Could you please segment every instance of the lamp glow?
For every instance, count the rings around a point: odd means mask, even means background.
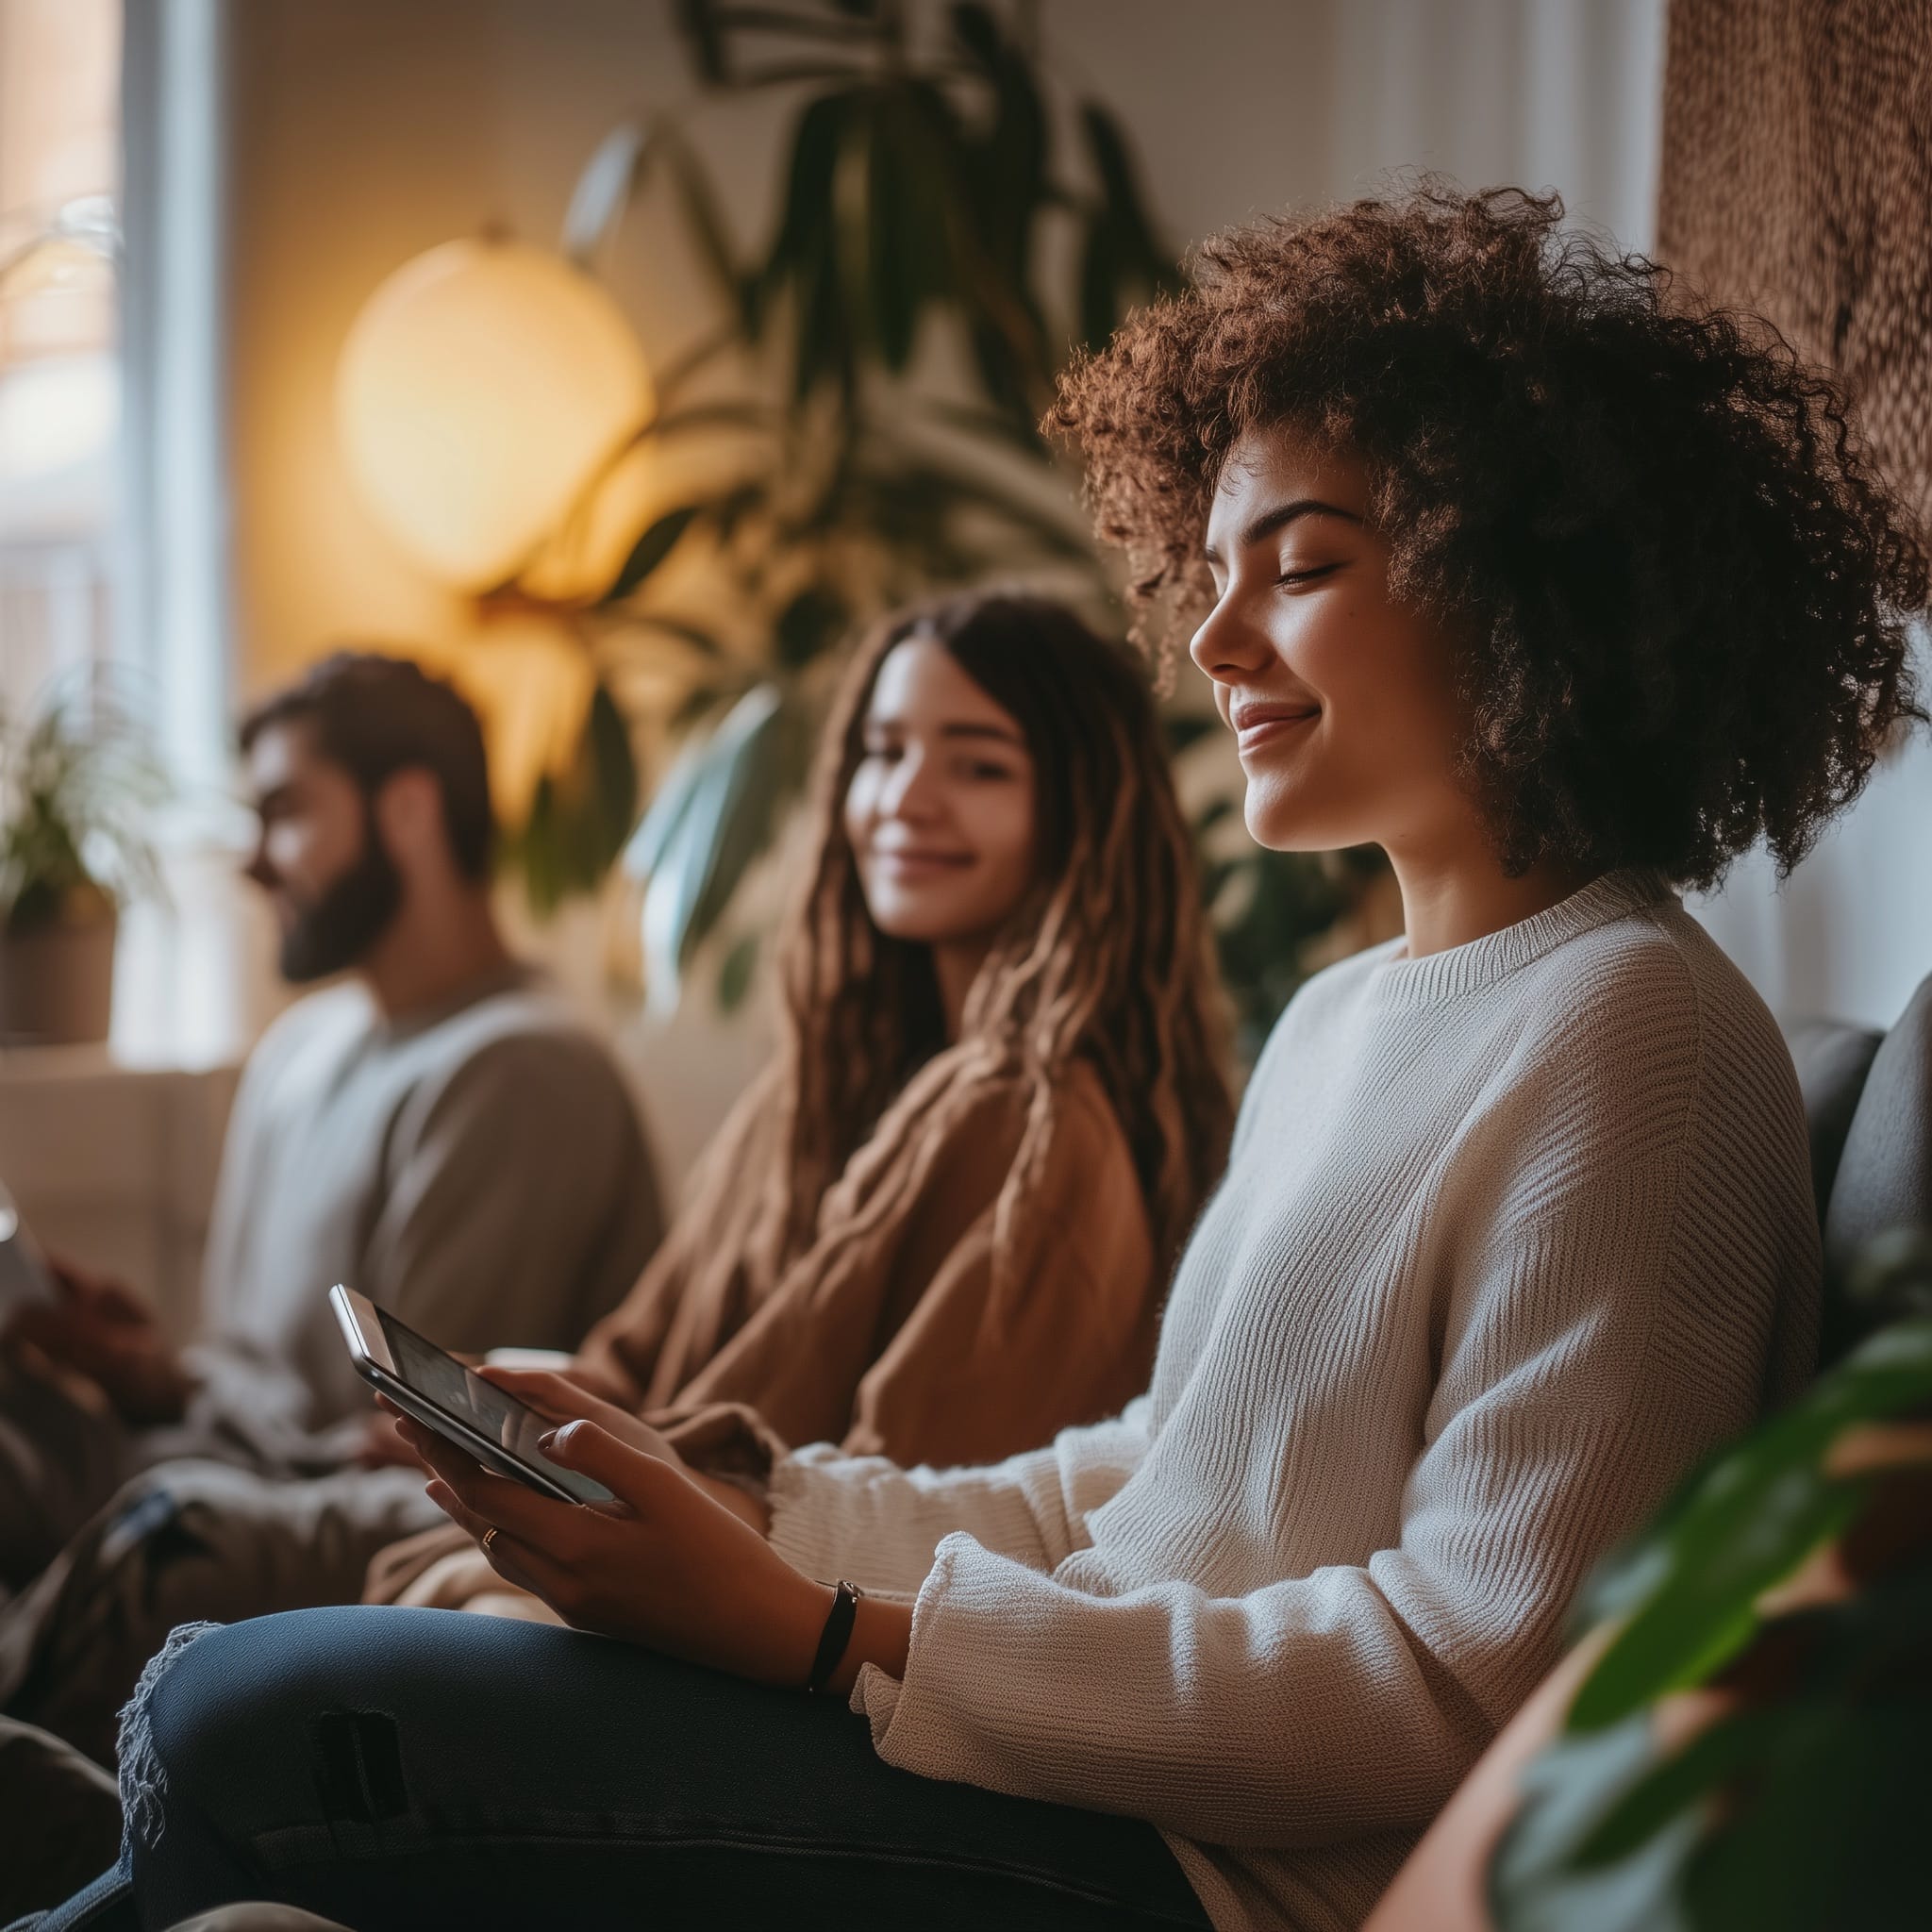
[[[456,588],[478,591],[509,579],[557,528],[602,465],[651,412],[654,393],[641,346],[615,302],[598,283],[557,256],[513,241],[490,240],[447,242],[405,264],[375,291],[352,327],[337,371],[337,429],[351,475],[380,521],[418,561]]]

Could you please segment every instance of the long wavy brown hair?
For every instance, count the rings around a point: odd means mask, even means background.
[[[1224,1016],[1189,832],[1179,807],[1145,670],[1126,649],[1106,643],[1062,606],[1035,596],[998,593],[957,596],[903,612],[878,627],[857,653],[840,691],[814,780],[815,859],[790,918],[782,957],[784,1031],[775,1093],[783,1116],[781,1174],[766,1223],[766,1252],[780,1270],[810,1243],[822,1198],[890,1108],[897,1124],[941,1130],[986,1076],[1021,1076],[1031,1092],[1021,1147],[995,1210],[995,1283],[1011,1281],[1025,1268],[1029,1199],[1053,1140],[1070,1068],[1082,1059],[1097,1074],[1131,1149],[1161,1266],[1171,1265],[1225,1158],[1234,1110],[1224,1070]],[[973,984],[958,1041],[948,1045],[930,949],[882,934],[867,911],[842,806],[863,750],[863,724],[880,666],[893,647],[916,634],[934,639],[1021,726],[1036,766],[1039,874]]]

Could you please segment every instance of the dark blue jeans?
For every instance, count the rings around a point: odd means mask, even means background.
[[[841,1703],[749,1685],[608,1640],[489,1617],[426,1610],[354,1607],[291,1612],[214,1630],[188,1644],[141,1698],[151,1754],[123,1736],[128,1830],[122,1869],[145,1928],[237,1898],[292,1903],[366,1932],[441,1925],[484,1928],[875,1927],[958,1928],[1207,1927],[1206,1916],[1160,1837],[1145,1823],[914,1777],[878,1759],[864,1723]],[[77,1923],[123,1924],[119,1911]]]

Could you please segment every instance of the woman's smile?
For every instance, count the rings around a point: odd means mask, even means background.
[[[872,849],[875,863],[883,869],[901,877],[911,879],[969,869],[977,862],[977,855],[971,852],[951,851],[931,847],[902,847],[874,844]]]
[[[1239,751],[1243,755],[1300,731],[1305,726],[1312,725],[1321,716],[1320,708],[1308,705],[1240,699],[1230,706],[1228,721],[1236,733]]]

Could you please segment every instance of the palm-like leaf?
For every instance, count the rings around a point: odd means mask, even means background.
[[[1131,303],[1173,279],[1173,253],[1160,242],[1124,132],[1103,102],[1071,96],[1041,63],[1027,8],[967,0],[947,7],[939,35],[908,35],[906,8],[878,0],[799,0],[775,7],[678,0],[675,15],[706,93],[786,84],[802,93],[787,137],[777,218],[763,249],[741,258],[685,114],[668,113],[613,137],[589,167],[568,232],[585,258],[639,182],[666,177],[725,321],[660,382],[666,407],[638,441],[717,433],[756,440],[737,475],[642,529],[596,610],[604,662],[690,675],[673,723],[729,713],[715,732],[687,739],[628,849],[627,865],[647,879],[645,947],[655,999],[668,999],[801,782],[805,758],[788,747],[808,715],[816,665],[880,605],[941,586],[1036,572],[1084,575],[1096,607],[1112,595],[1069,484],[1058,510],[1039,486],[1054,460],[1036,427],[1070,342],[1103,340]],[[1353,896],[1311,861],[1256,858],[1209,878],[1221,890],[1223,960],[1252,1032],[1264,1027],[1299,976],[1299,951]],[[582,875],[559,786],[538,796],[533,897]],[[977,376],[976,394],[932,394],[920,378],[925,341],[948,331]],[[752,394],[692,402],[673,393],[699,369],[715,375],[727,357],[763,372]],[[688,590],[701,558],[740,619],[702,611]],[[763,648],[749,664],[741,643],[747,614],[762,628]],[[663,565],[676,551],[679,609],[669,609]],[[776,695],[743,696],[759,671],[777,674]],[[1041,245],[1054,223],[1072,247]],[[733,954],[734,991],[750,957]]]
[[[768,845],[778,808],[794,791],[800,776],[805,738],[796,693],[768,682],[743,694],[712,731],[694,737],[676,758],[625,853],[627,869],[648,880],[641,921],[647,988],[653,1005],[662,1010],[676,1006],[688,963],[718,922],[749,865]]]

